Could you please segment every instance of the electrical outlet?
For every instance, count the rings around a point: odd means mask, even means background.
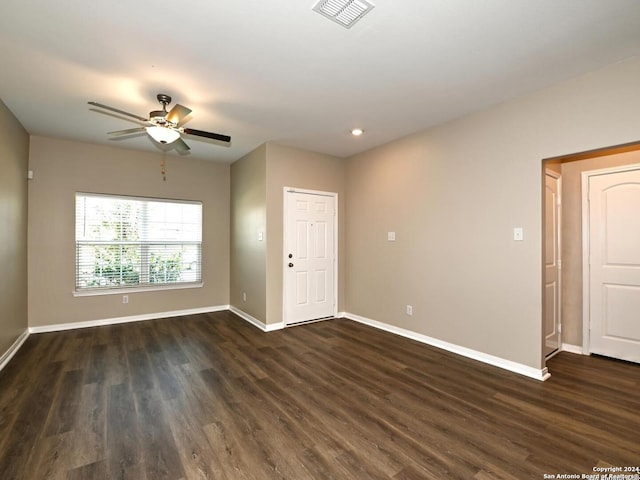
[[[247,295],[246,292],[243,292],[243,301],[247,302],[246,301],[247,299]]]
[[[412,305],[407,305],[406,308],[406,314],[410,316],[413,315],[413,309]]]
[[[122,299],[122,303],[124,304],[128,304],[129,303],[129,299],[128,295],[123,295]]]

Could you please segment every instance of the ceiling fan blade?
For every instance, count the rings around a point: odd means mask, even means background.
[[[190,114],[192,110],[177,103],[169,112],[166,117],[167,121],[177,124],[179,124],[186,116]]]
[[[147,122],[148,122],[148,119],[131,113],[127,112],[102,104],[95,102],[88,102],[88,104],[111,111],[134,118],[140,121]]]
[[[179,138],[173,142],[172,141],[172,145],[175,145],[176,148],[179,152],[184,153],[188,152],[191,148],[180,138]]]
[[[186,134],[204,137],[228,143],[231,141],[231,136],[225,135],[188,128],[184,128],[183,130]]]
[[[107,134],[112,135],[125,135],[144,132],[146,128],[144,127],[137,127],[139,128],[135,128],[123,130],[108,132],[107,133]]]

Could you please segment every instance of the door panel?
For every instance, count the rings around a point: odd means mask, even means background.
[[[335,196],[286,191],[285,196],[285,240],[284,311],[285,323],[289,324],[336,315],[335,285]]]
[[[305,271],[299,271],[295,272],[296,278],[296,283],[295,281],[297,295],[296,296],[296,305],[299,306],[308,305],[308,273]]]
[[[323,270],[318,270],[320,271],[316,271],[316,290],[315,297],[316,301],[321,302],[326,302],[327,282],[327,272]]]
[[[590,302],[589,315],[590,323],[589,352],[640,363],[640,170],[633,170],[589,176],[589,288]]]
[[[612,285],[605,285],[604,293],[604,297],[605,310],[608,314],[606,318],[606,324],[604,328],[605,334],[609,337],[616,337],[620,339],[626,339],[631,338],[636,339],[640,338],[640,323],[637,318],[640,314],[640,287]]]
[[[298,259],[308,259],[308,234],[309,226],[307,220],[297,220],[296,223],[296,250]]]
[[[316,234],[315,243],[315,251],[317,259],[326,259],[328,255],[327,252],[327,231],[328,231],[326,223],[322,222],[316,222],[315,227],[315,236]]]
[[[545,295],[544,318],[544,329],[545,341],[544,350],[545,356],[549,356],[558,350],[561,344],[560,329],[560,255],[559,218],[560,212],[559,189],[559,179],[548,172],[545,176],[545,263]]]

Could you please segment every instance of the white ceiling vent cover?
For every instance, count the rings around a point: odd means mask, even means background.
[[[367,13],[375,7],[375,5],[365,0],[320,0],[314,5],[313,10],[321,14],[348,29],[359,20]]]

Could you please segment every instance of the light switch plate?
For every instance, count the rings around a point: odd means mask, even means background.
[[[514,241],[523,241],[524,239],[524,235],[523,228],[521,227],[515,227],[513,230],[513,237]]]
[[[395,241],[396,239],[395,232],[388,232],[388,241]]]

